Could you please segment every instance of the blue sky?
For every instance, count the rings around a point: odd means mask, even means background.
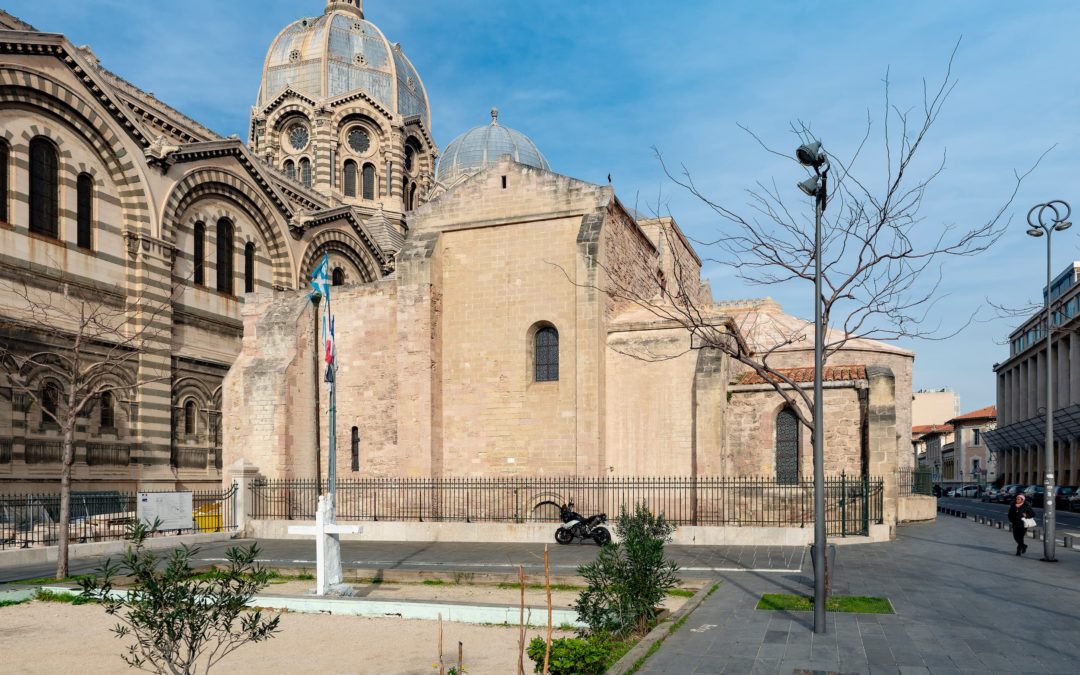
[[[803,178],[796,166],[762,151],[737,125],[747,125],[777,149],[796,146],[788,125],[796,119],[809,123],[833,154],[849,154],[862,136],[868,108],[880,134],[883,75],[891,72],[893,101],[906,107],[921,104],[922,78],[940,79],[954,44],[962,37],[954,71],[959,83],[927,145],[923,170],[947,150],[947,169],[928,193],[919,228],[927,238],[946,225],[964,226],[989,218],[1012,189],[1012,171],[1026,169],[1050,146],[1058,144],[1026,182],[1008,213],[1015,220],[998,245],[981,257],[948,261],[934,320],[949,328],[977,311],[978,321],[950,340],[903,344],[916,351],[915,388],[955,388],[966,411],[995,401],[992,365],[1008,356],[1003,340],[1016,321],[995,318],[986,298],[1016,307],[1038,299],[1045,274],[1045,245],[1026,236],[1022,222],[1030,205],[1055,198],[1080,202],[1080,182],[1068,180],[1077,162],[1080,85],[1073,34],[1080,21],[1080,3],[1060,1],[1025,3],[979,0],[881,2],[758,2],[607,0],[412,0],[366,0],[366,16],[403,47],[421,74],[431,100],[435,136],[441,147],[472,126],[485,123],[492,104],[501,108],[500,121],[532,136],[556,171],[602,184],[610,172],[622,201],[645,209],[661,201],[690,235],[705,240],[722,225],[699,203],[666,180],[652,153],[655,145],[670,161],[687,165],[704,191],[726,204],[742,209],[748,187],[775,179],[782,188]],[[3,8],[44,30],[64,33],[77,44],[90,44],[105,66],[219,132],[246,137],[248,112],[257,93],[263,56],[275,34],[293,19],[322,12],[323,0],[187,0],[183,3],[117,0],[7,0]],[[713,265],[706,268],[716,298],[758,297],[766,290],[746,287]],[[795,315],[810,316],[813,296],[801,287],[772,287],[766,291]],[[1056,240],[1054,274],[1080,255],[1080,226]],[[880,142],[864,154],[863,167],[881,166]]]

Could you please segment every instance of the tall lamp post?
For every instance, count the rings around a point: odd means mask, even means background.
[[[1044,447],[1045,458],[1044,497],[1044,554],[1043,561],[1056,562],[1055,551],[1056,522],[1055,469],[1055,460],[1053,428],[1053,400],[1052,331],[1051,296],[1052,266],[1052,233],[1067,230],[1072,225],[1068,220],[1071,214],[1071,207],[1064,201],[1056,200],[1034,206],[1029,212],[1027,220],[1029,225],[1027,234],[1034,237],[1046,236],[1047,252],[1045,303],[1046,339],[1046,423]]]
[[[829,166],[827,157],[819,140],[800,146],[796,152],[796,158],[802,165],[813,169],[814,176],[798,184],[799,189],[808,196],[815,198],[815,291],[814,390],[813,433],[814,539],[813,559],[814,567],[814,633],[826,634],[826,534],[824,492],[823,442],[823,353],[824,331],[822,309],[822,218],[827,205],[827,181]]]

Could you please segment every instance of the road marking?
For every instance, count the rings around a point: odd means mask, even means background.
[[[690,632],[698,633],[702,633],[717,627],[716,625],[712,624],[705,624],[697,628],[691,629],[690,628]]]

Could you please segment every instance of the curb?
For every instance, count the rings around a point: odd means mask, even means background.
[[[629,651],[606,671],[604,675],[625,675],[636,670],[639,660],[643,662],[647,659],[651,650],[658,647],[673,631],[676,624],[689,617],[711,593],[714,586],[722,582],[718,579],[711,579],[677,611],[654,628]]]

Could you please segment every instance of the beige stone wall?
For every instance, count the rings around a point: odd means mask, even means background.
[[[725,475],[775,477],[776,416],[785,405],[783,398],[769,385],[733,386],[725,422],[728,432],[721,469]],[[826,383],[824,398],[828,415],[825,427],[825,473],[830,476],[844,473],[857,476],[861,474],[862,433],[860,391],[865,389],[865,383]],[[812,478],[813,466],[812,432],[803,426],[799,427],[799,472],[806,479]]]

